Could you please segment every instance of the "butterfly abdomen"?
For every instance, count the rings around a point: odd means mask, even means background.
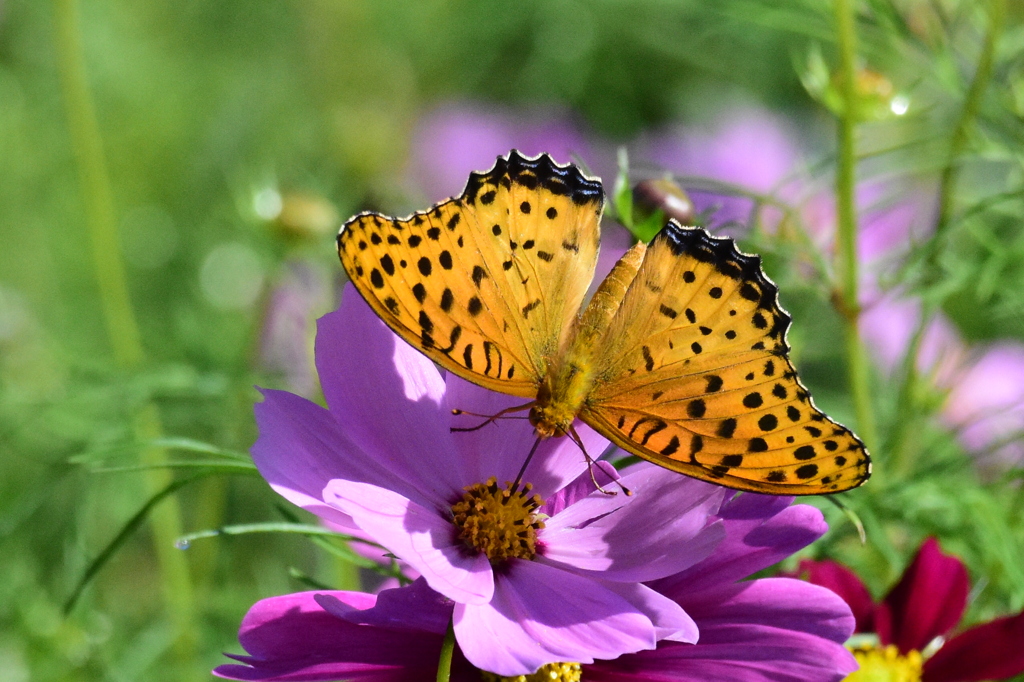
[[[636,275],[646,251],[646,244],[638,242],[620,259],[595,293],[589,304],[572,329],[563,354],[551,364],[538,392],[537,403],[531,411],[530,419],[541,437],[565,434],[583,407],[593,387],[596,374],[596,366],[593,359],[626,291]]]

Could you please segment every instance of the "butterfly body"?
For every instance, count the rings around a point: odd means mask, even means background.
[[[567,434],[572,423],[587,407],[587,397],[591,395],[595,381],[599,379],[595,354],[608,330],[629,285],[634,279],[647,246],[642,242],[635,245],[622,257],[602,283],[575,324],[565,352],[553,362],[538,391],[535,405],[531,408],[530,419],[540,437]]]
[[[762,272],[759,258],[740,253],[732,241],[670,221],[649,245],[637,244],[622,257],[584,307],[597,259],[603,198],[600,183],[543,155],[531,160],[513,151],[485,173],[473,173],[462,195],[400,220],[368,212],[348,220],[337,237],[342,265],[360,294],[395,332],[447,370],[487,388],[531,399],[530,420],[540,437],[567,435],[577,417],[629,452],[675,471],[738,489],[777,494],[818,494],[848,489],[862,483],[870,473],[869,457],[855,435],[817,410],[789,360],[785,336],[790,319],[777,303],[777,288]]]

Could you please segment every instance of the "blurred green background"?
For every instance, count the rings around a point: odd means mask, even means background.
[[[341,277],[332,242],[341,219],[367,207],[402,214],[458,192],[470,162],[554,139],[559,162],[573,152],[612,188],[621,148],[628,150],[633,180],[671,170],[696,199],[702,222],[720,227],[763,255],[795,320],[790,339],[798,365],[822,408],[858,428],[848,382],[831,202],[836,161],[837,67],[835,19],[830,2],[747,0],[528,0],[515,4],[466,0],[129,3],[119,0],[1,0],[0,16],[0,678],[8,681],[206,679],[225,651],[237,651],[237,623],[254,600],[315,585],[356,586],[359,576],[344,558],[297,535],[245,535],[197,540],[185,551],[173,544],[184,533],[234,524],[288,519],[281,500],[237,458],[254,440],[254,384],[317,394],[307,368],[312,319],[333,307]],[[879,596],[894,581],[923,537],[932,533],[967,562],[975,585],[969,620],[983,620],[1024,608],[1024,496],[1019,489],[1024,413],[1024,10],[1017,1],[863,0],[857,6],[858,206],[879,247],[861,251],[869,367],[877,479],[840,499],[851,513],[818,499],[834,530],[807,554],[839,559],[857,568]],[[152,496],[175,480],[183,483],[114,552],[68,614],[63,608],[90,565]],[[735,196],[777,200],[774,210],[758,202],[723,221]]]

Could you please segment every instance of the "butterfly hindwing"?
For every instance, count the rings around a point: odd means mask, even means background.
[[[869,461],[862,444],[851,432],[817,411],[788,358],[785,334],[790,318],[777,304],[777,289],[761,271],[759,258],[738,253],[732,240],[713,238],[701,229],[684,229],[671,221],[652,243],[609,328],[595,360],[598,370],[596,384],[580,416],[622,447],[662,466],[734,488],[779,494],[805,494],[835,492],[857,486],[869,475]]]
[[[593,274],[599,242],[599,221],[604,198],[600,183],[586,178],[574,166],[559,167],[546,154],[530,160],[513,151],[486,173],[473,173],[463,194],[401,221],[372,213],[360,214],[346,223],[338,237],[339,256],[353,284],[384,321],[401,336],[445,368],[488,388],[526,397],[535,397],[549,357],[554,356],[572,325]]]

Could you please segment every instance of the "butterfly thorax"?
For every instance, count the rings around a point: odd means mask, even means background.
[[[593,383],[593,373],[584,358],[577,357],[575,362],[567,357],[564,362],[560,363],[555,373],[549,373],[541,383],[536,401],[530,412],[529,418],[540,438],[566,435],[580,410]]]
[[[595,293],[582,315],[578,318],[567,340],[565,349],[556,362],[551,364],[538,390],[536,402],[530,413],[530,420],[539,436],[544,438],[566,434],[580,411],[586,407],[586,402],[597,378],[594,357],[626,291],[636,274],[643,259],[647,244],[639,241],[620,259]]]

